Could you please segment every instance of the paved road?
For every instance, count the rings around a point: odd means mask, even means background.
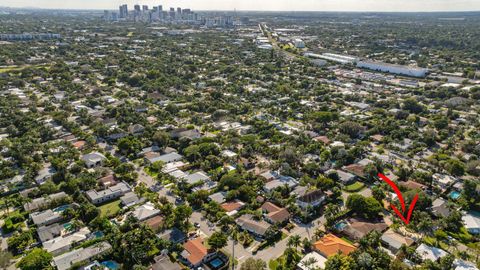
[[[6,250],[8,247],[7,240],[8,238],[11,234],[8,235],[3,233],[1,226],[3,226],[4,222],[3,220],[0,220],[0,250]]]
[[[271,43],[272,47],[277,51],[281,53],[280,54],[289,60],[295,60],[300,57],[299,56],[295,54],[282,49],[282,48],[279,47],[275,39],[272,37],[270,32],[268,31],[267,30],[265,25],[263,23],[261,27],[263,32],[267,37]]]

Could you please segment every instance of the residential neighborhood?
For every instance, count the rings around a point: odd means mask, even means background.
[[[374,270],[474,270],[480,267],[480,12],[365,12],[279,11],[211,10],[193,11],[189,8],[123,4],[103,10],[92,8],[81,9],[6,7],[0,4],[0,269],[161,270]]]

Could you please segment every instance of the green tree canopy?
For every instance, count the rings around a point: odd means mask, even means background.
[[[52,259],[53,258],[51,254],[44,250],[40,248],[34,248],[24,257],[17,263],[17,267],[18,267],[23,270],[38,270],[53,269],[50,264],[50,263]]]

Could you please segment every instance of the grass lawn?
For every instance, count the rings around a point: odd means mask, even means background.
[[[21,66],[11,66],[0,68],[0,73],[17,72],[29,67],[35,68],[39,68],[43,67],[49,70],[50,66],[38,65],[23,65]]]
[[[9,67],[7,68],[0,68],[0,73],[12,72],[21,70],[24,68],[20,67]]]
[[[447,232],[448,234],[459,241],[464,244],[468,244],[472,242],[472,240],[473,236],[469,233],[465,227],[462,227],[458,233]]]
[[[120,200],[116,200],[102,205],[98,207],[100,211],[100,215],[103,217],[107,217],[109,218],[115,216],[120,210],[120,205],[121,201]]]
[[[279,262],[276,260],[271,260],[269,261],[269,265],[268,265],[270,270],[276,270],[279,265]]]
[[[341,239],[347,242],[348,243],[349,243],[353,245],[355,243],[349,240],[349,239],[345,237],[341,237]]]
[[[150,167],[145,167],[144,169],[145,173],[152,177],[152,178],[156,178],[158,176],[158,172],[152,171]]]
[[[423,242],[428,245],[436,247],[438,243],[439,247],[440,248],[444,250],[448,250],[449,248],[447,244],[441,241],[436,241],[438,240],[434,237],[430,237],[426,236],[425,238],[424,236]]]
[[[349,193],[356,192],[357,192],[363,189],[366,186],[361,182],[357,181],[352,184],[345,186],[344,189],[347,192],[351,192]]]

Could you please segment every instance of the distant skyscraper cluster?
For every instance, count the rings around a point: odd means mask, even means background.
[[[162,5],[154,6],[150,9],[148,5],[140,5],[138,4],[134,5],[133,10],[129,11],[127,4],[119,5],[119,13],[106,10],[104,12],[104,17],[105,21],[128,21],[149,22],[147,23],[157,22],[178,23],[191,24],[204,25],[208,27],[229,27],[234,25],[232,16],[222,15],[224,16],[207,17],[201,16],[190,9],[183,9],[178,6],[175,10],[174,6],[164,10]]]

